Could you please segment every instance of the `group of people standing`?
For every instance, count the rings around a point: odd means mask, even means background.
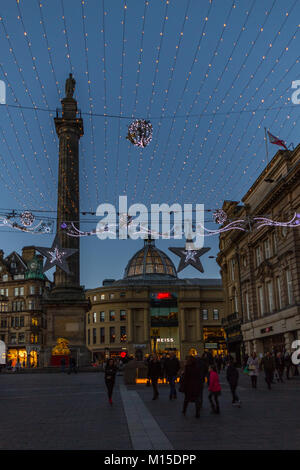
[[[167,357],[159,358],[157,354],[150,355],[147,360],[148,374],[148,385],[152,384],[153,392],[153,400],[159,399],[158,383],[159,379],[166,379],[169,384],[169,400],[177,400],[176,380],[180,377],[178,390],[184,394],[182,413],[186,414],[189,403],[194,402],[196,415],[199,419],[203,400],[203,392],[204,384],[207,383],[208,389],[208,397],[212,413],[220,414],[219,397],[221,393],[221,387],[219,379],[220,369],[226,370],[225,376],[231,391],[233,405],[241,406],[241,402],[237,394],[237,390],[239,379],[239,372],[233,358],[229,356],[220,358],[205,353],[201,356],[189,356],[182,367],[175,353],[171,352]],[[293,365],[291,361],[290,355],[281,353],[272,354],[268,352],[260,360],[254,352],[250,357],[245,357],[242,370],[250,376],[252,387],[257,389],[257,379],[260,371],[264,370],[266,382],[269,390],[276,377],[278,382],[283,382],[284,371],[286,371],[286,379],[290,378],[289,374]],[[115,382],[115,378],[118,368],[114,360],[109,358],[105,367],[105,383],[107,388],[109,403],[112,404],[112,395]],[[297,367],[295,367],[294,376],[298,373]]]
[[[151,381],[153,389],[153,400],[157,400],[159,395],[157,383],[159,378],[166,378],[170,386],[169,399],[172,400],[177,398],[176,387],[176,379],[180,375],[179,391],[184,393],[184,399],[182,412],[185,416],[189,402],[195,403],[195,407],[196,417],[199,418],[203,399],[203,388],[206,380],[208,384],[209,398],[212,413],[219,414],[220,412],[219,397],[221,393],[221,389],[217,367],[213,360],[205,353],[202,357],[188,356],[183,370],[181,370],[181,365],[174,352],[171,352],[169,356],[160,360],[155,353],[149,358],[148,365],[148,379]],[[232,362],[232,369],[237,372],[237,376],[232,373],[228,379],[231,384],[232,380],[232,390],[236,390],[238,373]],[[234,402],[239,400],[234,394]]]
[[[250,357],[246,357],[244,363],[244,372],[250,376],[251,380],[252,388],[257,388],[257,380],[260,372],[264,371],[266,381],[268,389],[271,389],[271,384],[275,384],[274,380],[283,383],[284,372],[286,372],[286,380],[289,380],[292,369],[295,375],[299,375],[298,368],[292,363],[291,356],[288,352],[284,353],[280,352],[275,352],[273,353],[267,352],[260,360],[257,356],[255,352],[253,352]]]

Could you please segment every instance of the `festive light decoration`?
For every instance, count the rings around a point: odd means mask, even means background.
[[[68,258],[78,251],[77,249],[62,248],[59,241],[58,233],[55,238],[51,247],[50,248],[40,247],[36,247],[36,250],[46,257],[46,262],[43,269],[43,273],[47,271],[55,266],[57,266],[68,274],[70,274],[69,268],[66,259]]]
[[[198,226],[203,232],[204,236],[217,236],[227,231],[236,230],[247,232],[248,231],[257,230],[262,227],[267,225],[277,227],[282,227],[299,228],[300,224],[300,213],[295,213],[291,220],[284,222],[276,221],[266,217],[255,216],[229,221],[229,220],[226,214],[226,220],[216,223],[223,223],[227,222],[224,227],[214,230],[209,229],[199,223]],[[139,223],[135,225],[132,221],[132,217],[127,217],[127,223],[125,218],[121,216],[120,219],[119,224],[112,224],[103,223],[101,228],[98,227],[97,230],[85,231],[80,230],[75,226],[73,222],[63,222],[61,225],[61,229],[65,230],[68,236],[75,237],[93,236],[106,231],[109,234],[116,235],[120,227],[121,229],[126,224],[131,224],[133,228],[137,229],[142,235],[151,236],[154,238],[161,237],[168,235],[171,237],[175,233],[179,234],[178,227],[173,225],[170,229],[167,234],[161,232],[155,231],[143,226]],[[182,236],[186,233],[182,230]],[[188,257],[192,256],[191,252]],[[224,218],[224,213],[222,218]]]
[[[152,24],[154,11],[147,0],[135,10],[137,22],[134,34],[125,34],[133,16],[126,2],[120,3],[117,16],[107,0],[99,6],[100,23],[95,29],[95,38],[89,39],[91,19],[87,16],[90,9],[88,2],[78,0],[78,12],[82,11],[82,27],[76,28],[76,40],[82,61],[78,60],[73,50],[74,34],[70,26],[72,10],[64,0],[60,0],[62,12],[58,12],[57,30],[63,30],[63,34],[55,36],[55,29],[48,21],[47,3],[37,0],[38,7],[33,14],[41,27],[29,29],[24,9],[24,2],[16,9],[18,29],[25,35],[17,49],[10,16],[1,19],[3,36],[2,43],[8,48],[0,67],[0,72],[7,84],[11,102],[3,110],[8,125],[4,126],[0,179],[4,191],[9,191],[19,210],[35,207],[40,209],[53,208],[55,193],[47,155],[53,155],[52,142],[47,136],[49,127],[40,112],[45,111],[51,114],[47,101],[56,89],[61,99],[56,65],[56,51],[61,49],[65,67],[76,74],[88,93],[87,102],[86,137],[81,144],[81,200],[87,206],[88,195],[90,209],[94,208],[99,199],[106,202],[114,198],[107,192],[122,189],[125,195],[129,189],[134,202],[140,189],[147,200],[167,200],[166,195],[174,202],[180,200],[203,201],[207,207],[222,207],[223,199],[232,198],[238,200],[249,188],[249,181],[258,176],[258,170],[266,164],[260,129],[266,125],[277,134],[287,138],[295,130],[297,107],[282,112],[289,99],[291,78],[299,64],[299,58],[295,61],[296,34],[287,42],[297,23],[293,9],[298,2],[293,0],[288,7],[275,17],[276,0],[261,10],[255,0],[246,5],[238,3],[224,7],[221,20],[216,29],[210,29],[210,23],[216,7],[210,0],[199,13],[192,1],[163,0],[157,19],[157,36],[152,36],[153,45],[149,45],[148,25]],[[119,149],[123,153],[120,124],[122,118],[133,120],[140,115],[155,124],[155,133],[151,146],[152,156],[141,147],[134,164],[129,160],[135,146],[129,141],[128,164],[119,164]],[[95,116],[101,116],[101,141],[104,146],[102,169],[96,168],[97,135],[93,120]],[[15,66],[21,84],[24,103],[32,106],[22,106],[6,55]],[[106,81],[109,77],[105,56],[112,58],[114,76],[120,76],[106,89]],[[168,7],[171,11],[176,3],[182,19],[178,16],[173,28],[169,28]],[[120,19],[118,36],[107,35],[111,20]],[[186,70],[178,70],[178,60],[185,56],[188,47],[190,53],[187,57]],[[196,15],[198,26],[196,37],[186,35],[186,28],[194,28]],[[104,115],[93,113],[94,107],[102,101],[104,105]],[[136,64],[129,68],[126,59],[128,52]],[[40,40],[43,50],[42,57],[34,45]],[[147,56],[147,71],[152,70],[149,80],[143,64]],[[147,112],[141,110],[145,109],[147,89],[150,94]],[[119,126],[108,125],[113,117],[119,120]],[[97,31],[101,32],[103,43],[96,39]],[[92,69],[93,62],[98,64],[97,75]],[[23,65],[23,53],[31,56]],[[103,87],[96,83],[102,73]],[[200,64],[200,55],[209,59]],[[53,142],[57,148],[57,139],[53,133]],[[119,107],[119,116],[112,115]],[[216,233],[206,231],[207,237]],[[32,86],[31,75],[37,86]],[[238,126],[243,117],[243,128]],[[89,181],[94,181],[93,186],[89,188]],[[113,103],[112,96],[120,100]],[[38,134],[39,144],[34,138]],[[131,102],[134,96],[134,108]]]
[[[128,134],[126,138],[135,146],[144,148],[151,142],[153,130],[152,125],[150,121],[142,120],[136,120],[132,122],[128,128]]]
[[[177,269],[177,273],[181,271],[189,265],[193,266],[196,269],[203,273],[204,271],[202,264],[199,258],[210,250],[212,248],[206,247],[204,247],[198,250],[189,250],[184,247],[183,248],[173,247],[169,247],[169,250],[172,252],[176,255],[180,257],[180,261],[179,265]]]
[[[145,29],[146,15],[148,10],[149,2],[148,0],[145,0],[142,21],[141,35],[139,47],[139,53],[136,80],[135,88],[134,92],[135,96],[134,106],[132,114],[132,119],[136,115],[136,111],[138,102],[138,93],[140,86],[141,70],[143,53],[144,49],[143,44],[144,46]],[[129,142],[128,147],[128,158],[125,177],[124,194],[127,194],[128,182],[129,171],[131,163],[130,162],[133,147]],[[142,151],[140,151],[138,170],[136,178],[136,183],[134,187],[134,192],[132,200],[133,201],[136,195],[137,183],[138,176],[140,172],[140,168],[142,163]]]
[[[31,222],[30,226],[23,223],[25,219],[28,225],[31,220],[31,216],[21,220],[22,225],[13,220],[18,216],[14,214],[6,216],[0,216],[0,226],[3,226],[28,233],[35,234],[47,234],[52,233],[53,229],[53,221],[46,222],[40,221],[33,227],[32,224],[35,219]],[[27,213],[32,215],[34,217],[32,213]]]
[[[29,211],[25,211],[21,214],[20,218],[22,225],[27,226],[27,227],[32,225],[35,219],[34,215]]]
[[[227,220],[227,216],[226,212],[221,209],[217,209],[213,214],[213,217],[216,223],[221,224],[222,224]]]

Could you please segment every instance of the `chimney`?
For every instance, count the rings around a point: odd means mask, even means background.
[[[25,246],[27,247],[23,247],[22,252],[22,258],[26,263],[34,257],[35,253],[35,247],[33,246]]]

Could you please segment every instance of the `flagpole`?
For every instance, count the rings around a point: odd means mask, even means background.
[[[265,126],[264,130],[265,128],[265,136],[266,148],[267,164],[268,166],[269,162],[268,150],[267,137],[267,131]]]

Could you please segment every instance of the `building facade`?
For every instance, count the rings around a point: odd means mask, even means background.
[[[37,255],[33,246],[23,248],[21,257],[18,253],[13,252],[5,258],[2,249],[0,253],[0,339],[5,343],[7,350],[7,362],[9,362],[14,366],[18,360],[23,367],[36,367],[42,364],[42,351],[45,341],[45,337],[47,325],[46,317],[43,311],[41,302],[43,298],[51,288],[51,284],[43,273],[43,259],[41,255]]]
[[[110,356],[121,356],[127,354],[141,360],[145,355],[155,352],[161,355],[174,350],[179,358],[184,358],[189,354],[202,354],[204,350],[210,350],[213,354],[224,352],[225,342],[224,330],[222,328],[222,320],[224,313],[223,291],[220,279],[179,279],[174,266],[169,257],[155,246],[154,241],[145,241],[144,248],[140,250],[132,257],[127,266],[122,280],[105,280],[103,286],[87,290],[86,294],[92,305],[86,316],[86,331],[87,347],[91,350],[93,361],[102,360]]]
[[[300,339],[300,227],[274,226],[267,224],[257,229],[253,217],[263,216],[273,220],[287,222],[300,212],[300,144],[292,151],[278,151],[266,168],[242,199],[243,205],[235,201],[224,201],[223,208],[229,220],[240,219],[248,219],[248,231],[232,230],[221,234],[217,261],[220,266],[225,296],[225,309],[226,313],[224,323],[229,351],[238,355],[255,351],[258,355],[268,351],[279,350],[292,351],[292,344],[295,339]]]

